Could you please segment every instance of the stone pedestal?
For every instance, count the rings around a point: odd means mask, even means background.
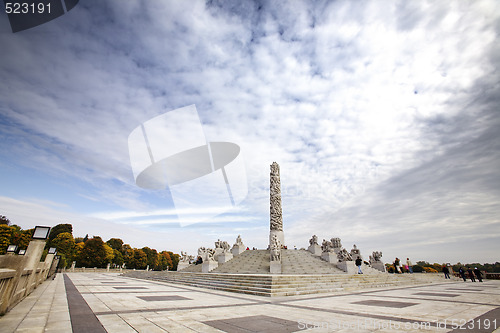
[[[239,255],[240,254],[246,250],[246,247],[243,245],[234,245],[232,249],[231,250],[232,255],[235,256]]]
[[[218,263],[217,262],[212,260],[207,260],[209,261],[204,261],[202,264],[202,273],[207,273],[218,267]]]
[[[215,248],[214,258],[216,258],[221,254],[223,253],[223,249],[221,248]]]
[[[233,258],[233,254],[229,252],[226,252],[221,254],[217,257],[218,264],[222,264],[232,259]]]
[[[321,255],[321,259],[322,259],[330,263],[337,263],[338,261],[337,254],[334,252],[323,252]]]
[[[354,261],[342,261],[337,263],[337,267],[345,272],[349,274],[357,274],[358,272],[358,267],[356,266]]]
[[[273,274],[281,274],[282,271],[281,266],[281,262],[279,261],[271,261],[270,264],[270,273]]]
[[[190,266],[191,265],[187,262],[179,262],[177,266],[177,271],[180,271]]]
[[[110,268],[110,263],[108,263],[106,269],[107,272],[109,272]]]
[[[271,244],[271,240],[274,234],[275,234],[280,242],[280,244],[284,246],[285,245],[284,240],[284,235],[283,231],[273,230],[271,230],[270,233],[269,240],[269,244]]]
[[[376,261],[378,262],[372,262],[371,265],[372,268],[382,272],[386,272],[386,268],[384,263],[380,261]]]
[[[321,246],[317,245],[319,244],[314,244],[309,246],[308,251],[312,253],[312,254],[316,256],[320,256],[322,255],[322,251]]]
[[[35,239],[37,240],[32,240],[29,244],[27,249],[25,255],[27,259],[26,260],[25,269],[30,269],[33,271],[27,279],[28,281],[26,285],[25,296],[29,295],[36,286],[36,275],[38,264],[40,261],[41,256],[45,246],[45,240],[39,240]]]

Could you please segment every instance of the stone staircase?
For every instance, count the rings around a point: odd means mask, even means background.
[[[334,274],[345,273],[334,265],[325,261],[305,250],[282,250],[282,274]],[[220,265],[211,272],[213,273],[248,274],[270,274],[269,250],[249,250],[243,252],[237,256],[225,263]],[[191,265],[181,271],[183,272],[202,272],[202,265]],[[364,264],[361,270],[366,274],[384,274]]]
[[[247,250],[236,256],[232,259],[225,263],[214,269],[211,273],[221,273],[244,274],[269,274],[270,270],[270,255],[268,250]]]
[[[305,250],[282,250],[282,274],[333,274],[344,273],[334,266],[336,265],[328,263],[313,255],[309,252]],[[251,274],[269,274],[270,270],[270,254],[268,250],[250,250],[244,252],[213,270],[212,273]],[[183,272],[189,272],[186,268]]]
[[[344,272],[332,264],[322,260],[318,257],[313,255],[308,251],[304,250],[282,250],[282,274],[343,274]]]
[[[150,271],[129,271],[122,276],[191,286],[263,296],[286,296],[345,291],[393,286],[393,287],[436,282],[442,283],[455,281],[441,279],[441,275],[429,274],[370,274],[364,275],[332,274],[282,275],[260,274],[231,274],[209,273],[177,272],[164,271],[160,272]]]

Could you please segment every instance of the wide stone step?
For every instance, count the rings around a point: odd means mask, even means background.
[[[435,275],[430,276],[420,275],[394,275],[390,274],[372,275],[323,274],[315,275],[275,275],[263,274],[259,275],[235,274],[194,273],[172,272],[156,272],[132,271],[123,275],[126,276],[152,280],[161,282],[179,284],[197,287],[264,296],[282,296],[299,295],[362,289],[392,286],[410,285],[433,282],[443,282]]]

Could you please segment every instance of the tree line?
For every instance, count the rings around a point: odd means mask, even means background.
[[[133,248],[128,244],[124,244],[123,240],[116,238],[111,238],[105,242],[101,237],[97,236],[90,238],[86,235],[85,237],[73,237],[73,228],[71,224],[59,224],[51,229],[42,258],[43,261],[50,247],[55,247],[57,250],[57,254],[61,256],[59,267],[71,267],[73,261],[76,261],[76,267],[94,267],[105,268],[108,263],[113,267],[124,267],[130,269],[146,269],[149,265],[149,269],[156,270],[176,270],[179,259],[179,255],[169,251],[163,251],[159,252],[155,249],[147,247],[140,248]],[[0,254],[5,254],[8,245],[17,245],[19,249],[26,249],[31,240],[34,229],[22,230],[18,225],[10,225],[10,221],[4,216],[0,216]]]

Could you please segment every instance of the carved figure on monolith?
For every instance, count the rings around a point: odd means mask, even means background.
[[[270,167],[270,226],[269,247],[271,247],[272,236],[276,235],[281,245],[284,245],[283,223],[282,216],[281,194],[280,177],[280,172],[279,165],[275,162],[273,162]]]

